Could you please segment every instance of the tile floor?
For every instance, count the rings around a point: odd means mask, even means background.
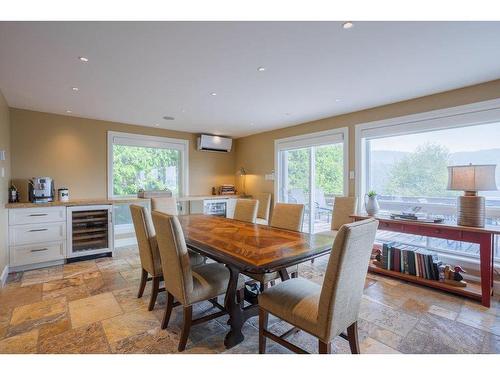
[[[140,262],[135,248],[118,250],[115,258],[105,258],[10,275],[7,286],[0,290],[0,353],[176,353],[182,317],[179,308],[174,309],[168,330],[161,330],[159,326],[165,303],[164,293],[160,294],[155,310],[148,313],[149,285],[143,298],[136,299],[140,273]],[[369,274],[366,281],[359,322],[361,353],[500,353],[500,303],[498,297],[494,298],[492,308],[486,309],[476,302],[392,279]],[[228,351],[224,348],[223,339],[228,329],[226,317],[193,327],[185,353],[258,353],[257,317],[250,319],[244,326],[245,341]],[[300,266],[300,275],[321,284],[328,257],[322,257],[313,264],[307,263]],[[300,332],[289,339],[309,351],[317,352],[317,341],[306,333]],[[348,343],[339,337],[333,341],[334,353],[349,353]],[[290,328],[287,324],[271,318],[272,330],[279,333]],[[288,350],[268,341],[268,353],[289,353]],[[203,303],[195,306],[195,315],[211,311],[211,304]]]

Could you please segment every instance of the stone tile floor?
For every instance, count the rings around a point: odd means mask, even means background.
[[[162,292],[153,312],[147,312],[150,284],[143,298],[136,299],[140,273],[140,264],[136,248],[120,249],[114,258],[105,258],[9,275],[7,287],[0,289],[0,353],[176,353],[183,313],[178,308],[173,311],[170,325],[167,330],[160,330],[160,322],[165,304],[165,296]],[[361,353],[500,353],[500,302],[496,296],[491,308],[487,309],[473,301],[384,277],[368,274],[359,318]],[[223,339],[228,329],[226,316],[207,323],[193,327],[185,353],[258,353],[258,318],[251,319],[244,324],[245,341],[228,351],[224,348]],[[300,275],[321,284],[328,257],[323,257],[312,263],[300,265]],[[305,333],[299,332],[288,339],[309,351],[317,353],[317,340]],[[334,353],[349,353],[348,343],[339,337],[333,341]],[[287,330],[289,325],[271,317],[272,330],[279,333]],[[268,353],[290,353],[288,350],[268,340]],[[207,302],[195,306],[195,315],[209,312],[213,308]]]

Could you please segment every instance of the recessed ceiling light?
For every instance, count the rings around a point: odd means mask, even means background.
[[[338,98],[334,100],[336,101],[334,102],[339,102],[342,100]]]
[[[285,113],[286,116],[290,116],[291,114],[287,112],[288,113]]]
[[[159,127],[159,124],[154,124],[155,127]]]
[[[215,92],[211,92],[210,94],[211,96],[215,96],[218,94]]]
[[[79,60],[86,63],[87,62],[90,60],[86,57],[82,56],[81,56],[77,58],[79,59]]]
[[[175,118],[171,116],[163,116],[163,119],[166,120],[174,120]]]
[[[257,71],[262,72],[266,70],[266,68],[261,66],[262,67],[259,67],[258,66]]]
[[[72,113],[72,111],[70,110],[66,110],[66,113]]]
[[[343,29],[349,29],[353,27],[354,26],[353,22],[349,21],[342,24],[342,26]]]
[[[79,91],[79,88],[77,87],[72,87],[72,90],[76,92],[77,91]]]
[[[181,109],[181,112],[184,113],[187,111],[185,109]]]

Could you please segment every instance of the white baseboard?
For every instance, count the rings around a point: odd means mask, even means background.
[[[5,285],[8,277],[9,271],[9,267],[10,266],[6,265],[3,270],[1,275],[0,276],[0,288],[3,288]]]

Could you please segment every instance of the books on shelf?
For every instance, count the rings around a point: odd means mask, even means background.
[[[382,249],[382,258],[381,267],[385,269],[394,271],[427,279],[439,281],[444,278],[440,269],[442,262],[438,260],[437,255],[427,250],[419,248],[414,246],[399,244],[395,242],[390,242],[388,243],[384,243]]]
[[[232,195],[236,194],[236,190],[234,185],[228,184],[224,184],[219,187],[219,194],[222,195]]]

